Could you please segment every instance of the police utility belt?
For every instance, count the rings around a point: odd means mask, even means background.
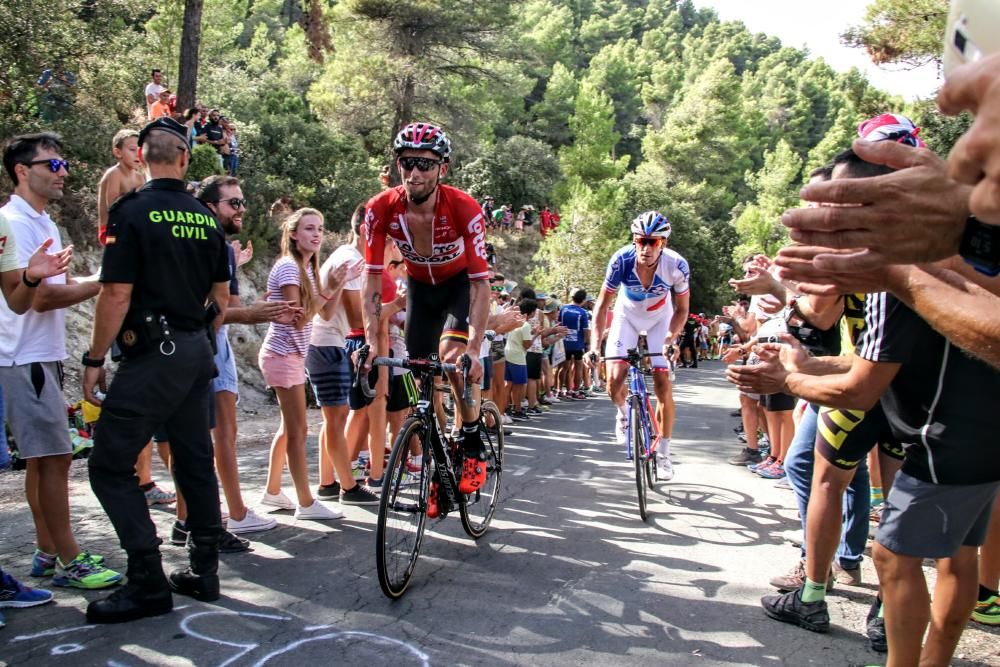
[[[213,355],[217,353],[215,337],[211,325],[220,310],[213,302],[205,310],[205,325],[203,329],[192,331],[174,330],[165,316],[146,309],[135,313],[130,312],[116,339],[122,355],[126,359],[138,357],[157,350],[164,356],[172,356],[176,350],[175,338],[187,338],[199,335],[207,336],[211,344]]]

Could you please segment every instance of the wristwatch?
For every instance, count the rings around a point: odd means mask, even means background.
[[[102,368],[105,363],[105,358],[103,357],[99,359],[93,359],[89,357],[89,352],[85,351],[82,356],[81,361],[82,365],[89,368]]]
[[[994,277],[1000,274],[1000,225],[987,224],[980,221],[974,216],[969,216],[961,239],[959,253],[963,259],[977,271],[987,276]]]

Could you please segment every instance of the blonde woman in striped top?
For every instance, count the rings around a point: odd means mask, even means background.
[[[304,361],[311,334],[313,316],[320,312],[325,298],[319,291],[316,278],[319,271],[319,252],[323,239],[324,216],[316,209],[300,208],[282,222],[281,255],[272,268],[266,285],[271,299],[289,301],[301,311],[292,324],[271,322],[257,360],[268,387],[275,389],[281,414],[281,422],[272,442],[266,488],[259,504],[270,510],[294,510],[297,519],[327,520],[341,518],[343,514],[319,503],[313,496],[310,488],[306,454],[307,414]],[[297,497],[295,502],[283,493],[281,484],[286,458]]]

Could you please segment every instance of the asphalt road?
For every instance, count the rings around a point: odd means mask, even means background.
[[[770,577],[793,566],[798,552],[784,538],[797,524],[792,494],[724,462],[738,447],[732,431],[736,393],[723,381],[719,363],[709,363],[697,370],[681,370],[676,393],[679,415],[674,441],[676,478],[651,497],[649,522],[639,519],[631,466],[613,440],[611,403],[604,397],[558,405],[545,416],[516,427],[507,442],[501,505],[489,533],[476,543],[465,536],[456,515],[431,523],[410,588],[399,602],[383,598],[374,570],[374,508],[347,507],[345,520],[327,523],[297,522],[289,512],[279,514],[279,528],[254,536],[253,552],[222,556],[223,598],[213,605],[176,596],[173,614],[117,626],[86,626],[85,604],[102,593],[58,590],[57,603],[29,610],[4,610],[8,625],[0,633],[0,665],[390,665],[397,667],[416,665],[883,665],[883,657],[869,651],[860,633],[875,586],[840,588],[829,598],[834,629],[822,636],[766,619],[758,604]],[[123,569],[124,563],[105,517],[78,473],[73,488],[74,518],[81,541]],[[0,563],[25,579],[32,538],[25,506],[0,506]],[[969,629],[959,649],[959,665],[1000,664],[1000,637],[980,629]],[[260,440],[241,444],[245,496],[254,499],[266,472],[266,448]],[[166,566],[181,566],[184,551],[164,545]],[[173,521],[171,512],[153,512],[162,536]],[[0,476],[0,488],[20,483],[17,474]],[[313,412],[310,445],[315,447],[317,413]],[[866,582],[875,578],[866,561]]]

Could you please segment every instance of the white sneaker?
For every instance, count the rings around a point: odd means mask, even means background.
[[[625,444],[627,435],[627,419],[622,416],[617,416],[615,422],[615,437],[618,444]]]
[[[314,499],[312,505],[306,507],[298,506],[295,510],[295,518],[299,520],[331,520],[344,518],[344,514],[338,510],[331,509],[329,505],[324,504]]]
[[[553,395],[547,397],[547,401],[548,400],[552,403],[559,403],[564,402],[559,398]]]
[[[259,516],[252,508],[247,508],[244,519],[238,521],[230,517],[228,521],[228,531],[237,534],[260,532],[275,528],[278,522],[273,518]]]
[[[502,423],[505,425],[509,425],[513,424],[513,419],[506,413],[502,415]]]
[[[662,482],[669,481],[674,477],[674,472],[671,460],[669,454],[658,453],[656,455],[656,464],[657,480]]]
[[[296,504],[281,490],[276,494],[270,494],[265,490],[258,504],[267,508],[268,513],[279,510],[292,510],[296,509]]]

